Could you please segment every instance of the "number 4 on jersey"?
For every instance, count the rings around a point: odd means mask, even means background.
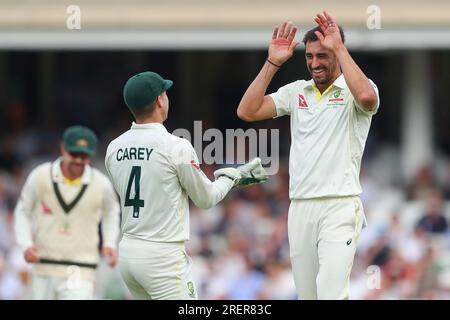
[[[141,166],[133,166],[130,175],[126,192],[125,201],[125,207],[133,206],[133,218],[138,218],[139,216],[140,207],[144,207],[144,200],[140,199],[140,184],[141,170]],[[134,189],[135,193],[134,198],[130,198],[131,188],[134,181]]]

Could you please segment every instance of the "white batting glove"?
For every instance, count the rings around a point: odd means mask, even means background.
[[[247,163],[236,168],[224,168],[214,171],[215,180],[222,176],[225,176],[233,180],[233,187],[243,187],[264,182],[268,180],[267,174],[264,168],[262,167],[260,158],[255,158]]]

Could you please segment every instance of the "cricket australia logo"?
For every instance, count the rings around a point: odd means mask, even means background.
[[[341,98],[342,90],[336,90],[333,94],[331,99],[330,97],[327,103],[327,106],[333,106],[331,107],[341,106],[345,106],[344,98],[342,96]]]
[[[195,292],[194,285],[192,281],[188,281],[190,282],[187,282],[188,295],[192,298],[195,298]]]

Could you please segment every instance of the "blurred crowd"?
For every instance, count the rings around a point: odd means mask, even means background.
[[[432,166],[425,166],[418,171],[414,180],[407,185],[390,183],[382,185],[375,177],[370,163],[366,161],[360,177],[363,189],[362,198],[368,223],[361,236],[351,278],[351,299],[450,299],[450,285],[450,162],[447,163],[447,177],[436,179],[437,174]],[[287,220],[289,205],[287,159],[282,159],[278,173],[265,184],[232,191],[220,204],[209,210],[203,210],[191,205],[191,238],[187,245],[188,251],[194,262],[194,276],[201,299],[297,299],[291,270],[287,237]],[[13,228],[13,211],[25,179],[32,168],[39,163],[55,159],[58,155],[59,131],[49,127],[36,130],[15,126],[0,133],[0,299],[22,299],[26,297],[31,268],[23,259],[22,253],[16,244]],[[101,264],[98,271],[97,299],[127,299],[131,298],[120,277],[118,270]],[[107,142],[106,135],[100,139],[102,145],[93,165],[104,172],[102,152]],[[13,119],[21,117],[20,105],[15,105],[8,116]],[[204,171],[211,180],[216,166],[201,165]],[[2,123],[3,128],[8,128],[8,123]]]

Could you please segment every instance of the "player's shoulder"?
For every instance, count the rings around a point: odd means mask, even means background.
[[[92,171],[92,174],[101,178],[102,179],[108,179],[106,175],[103,172],[96,168],[92,166],[89,166]]]
[[[110,180],[108,176],[98,169],[94,167],[90,166],[91,171],[92,173],[92,177],[99,180],[104,184],[109,184],[110,182]]]
[[[169,133],[169,141],[172,143],[170,144],[172,148],[179,148],[191,150],[193,147],[190,141],[187,139],[186,138],[177,136],[173,134]]]
[[[106,158],[110,154],[115,150],[119,148],[124,145],[127,145],[128,136],[130,135],[130,130],[127,130],[117,137],[110,141],[107,147],[106,152]]]
[[[311,84],[311,80],[308,80],[300,79],[291,82],[287,84],[288,86],[297,87],[302,87],[302,88]]]
[[[166,150],[166,155],[170,160],[170,162],[176,165],[182,163],[189,162],[193,159],[193,155],[195,152],[194,148],[189,140],[185,138],[170,134],[169,142],[171,142]]]
[[[122,143],[125,139],[129,131],[129,130],[124,132],[117,137],[110,141],[108,145],[108,150],[110,147],[114,147],[114,146]]]
[[[302,79],[297,80],[290,83],[293,85],[298,86],[302,86],[302,87],[306,86],[311,85],[313,80],[312,79],[308,80]]]
[[[302,90],[307,86],[311,84],[311,82],[310,80],[306,80],[300,79],[302,80],[296,80],[289,83],[285,84],[282,88],[292,91],[293,90],[295,91]]]
[[[299,80],[297,80],[291,83],[292,84],[292,88],[296,90],[297,91],[302,91],[306,88],[309,88],[313,86],[314,84],[314,80],[312,79],[307,80],[303,79]]]
[[[41,163],[37,165],[31,169],[27,176],[27,180],[29,181],[33,181],[33,185],[35,183],[44,177],[50,177],[52,162],[48,161],[48,162]]]
[[[187,139],[183,137],[178,136],[168,132],[167,134],[168,134],[169,139],[173,142],[189,145],[191,145],[191,142]]]
[[[48,171],[50,170],[53,163],[54,162],[49,161],[39,164],[31,170],[30,174],[36,174],[44,171]]]

